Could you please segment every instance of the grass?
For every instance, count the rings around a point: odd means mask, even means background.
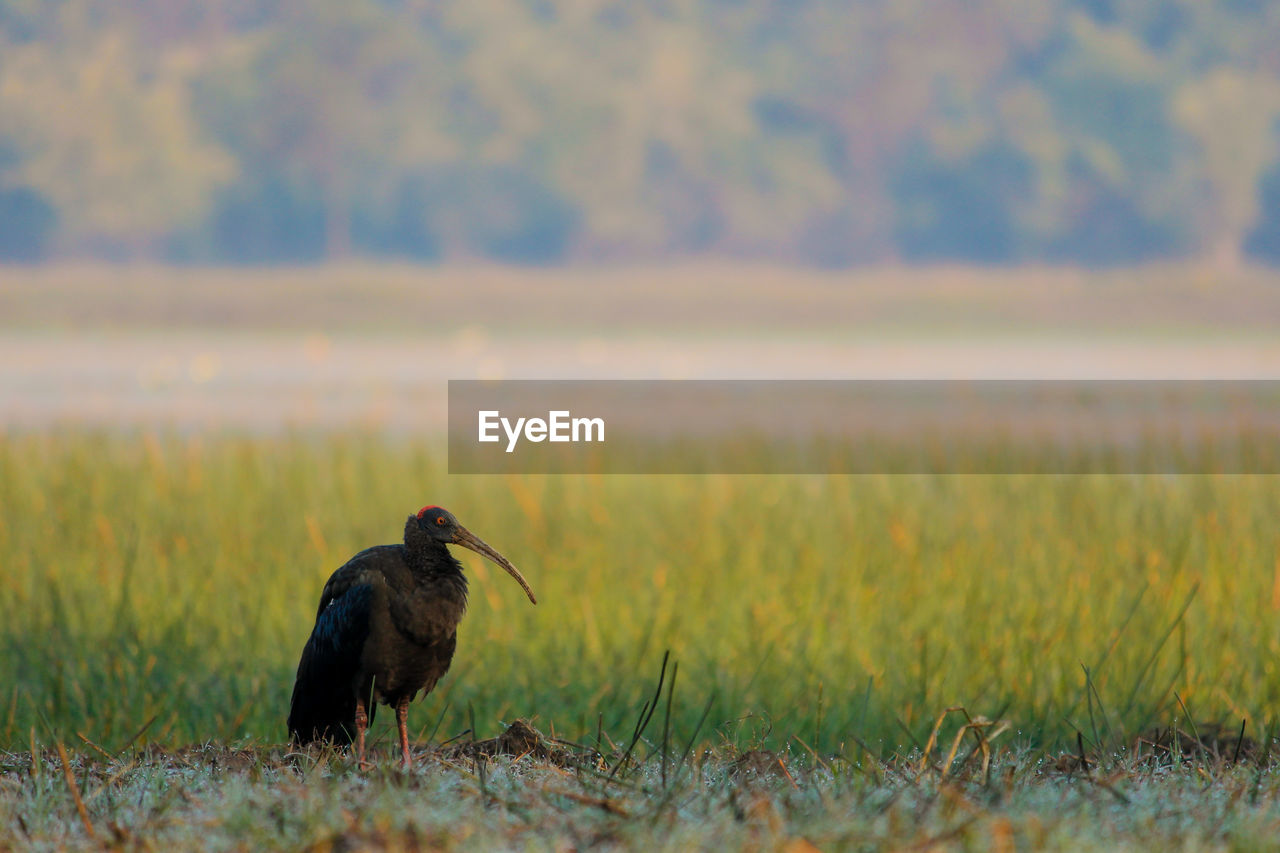
[[[669,847],[800,843],[853,847],[978,843],[1139,845],[1147,832],[1197,845],[1260,846],[1280,822],[1266,745],[1280,688],[1279,478],[1258,476],[450,477],[428,446],[363,434],[261,438],[67,432],[0,436],[0,844],[63,845],[87,841],[66,776],[72,777],[99,839],[165,845],[176,840],[207,847],[360,843],[508,846],[636,845],[656,831]],[[466,555],[473,596],[452,670],[434,694],[413,706],[409,724],[422,743],[495,736],[520,716],[549,736],[600,749],[601,761],[565,769],[509,755],[481,764],[437,753],[407,778],[386,767],[362,778],[342,756],[292,755],[281,746],[291,677],[325,577],[359,548],[398,539],[405,516],[424,503],[442,503],[523,570],[542,602],[533,608],[503,573]],[[781,759],[786,772],[747,785],[734,771],[752,750]],[[958,704],[994,726],[964,733],[954,763],[945,759],[965,719],[939,713]],[[1158,761],[1142,754],[1136,736],[1177,724]],[[1212,759],[1189,747],[1217,723],[1230,733]],[[1248,765],[1226,761],[1241,720],[1247,721]],[[991,773],[966,756],[985,737],[995,738]],[[381,754],[391,754],[390,720],[380,716],[374,726]],[[654,683],[666,651],[671,661],[658,694]],[[198,825],[225,827],[218,834],[191,836]],[[1060,762],[1084,750],[1088,767]]]

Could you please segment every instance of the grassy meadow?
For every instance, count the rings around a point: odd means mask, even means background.
[[[940,768],[957,733],[977,745],[954,711],[929,743],[938,715],[954,705],[988,718],[1010,817],[983,804],[980,834],[1070,844],[1070,826],[1043,822],[1047,793],[1035,775],[1080,751],[1117,765],[1142,759],[1138,735],[1173,725],[1184,733],[1224,723],[1223,754],[1241,748],[1236,728],[1246,719],[1248,751],[1256,753],[1278,701],[1280,478],[1247,476],[449,477],[429,448],[370,436],[199,437],[73,433],[11,434],[0,441],[0,685],[1,810],[15,839],[60,845],[84,840],[56,748],[71,749],[67,772],[88,792],[87,820],[117,839],[232,847],[271,837],[285,846],[350,835],[371,844],[461,842],[472,834],[495,845],[584,844],[584,831],[627,845],[645,836],[632,818],[670,807],[671,849],[734,837],[745,845],[802,831],[840,846],[891,845],[947,833],[963,816],[921,788],[915,765],[925,745]],[[444,504],[524,570],[542,602],[533,608],[504,574],[467,554],[473,593],[452,672],[409,718],[424,744],[492,737],[521,717],[548,735],[599,751],[597,787],[631,741],[668,649],[672,658],[657,716],[636,743],[616,796],[561,790],[572,772],[445,762],[405,781],[392,770],[393,728],[385,715],[373,726],[387,787],[375,796],[341,755],[298,764],[282,743],[292,673],[326,575],[362,546],[398,539],[405,516],[427,501]],[[738,783],[733,756],[784,756],[792,770],[780,782],[764,768],[767,798]],[[455,792],[456,804],[413,817],[393,805],[420,789]],[[1117,795],[1161,810],[1170,793],[1153,775]],[[197,842],[179,828],[212,810],[232,832]],[[1218,783],[1257,801],[1258,773],[1223,770]],[[1241,818],[1246,836],[1280,821],[1266,800]],[[544,819],[515,821],[527,797],[561,804]],[[501,782],[515,806],[494,828],[490,787]],[[1137,806],[1104,842],[1144,830]],[[275,831],[259,813],[266,801],[290,804]],[[678,787],[656,776],[669,766],[695,768]],[[1083,806],[1120,807],[1098,786]],[[682,822],[680,808],[705,809],[706,826]],[[164,793],[172,779],[190,779],[182,801]],[[1213,840],[1235,822],[1200,828]]]
[[[697,328],[742,354],[769,335],[822,334],[832,345],[790,365],[798,376],[886,334],[878,353],[899,358],[940,332],[982,341],[993,330],[1033,344],[1058,334],[1124,357],[1132,322],[1140,321],[1170,370],[1255,374],[1273,364],[1275,276],[1253,270],[1227,281],[1185,269],[1090,274],[1071,271],[896,271],[848,274],[712,271],[594,274],[339,269],[244,272],[56,268],[0,271],[0,341],[18,362],[0,366],[0,404],[38,413],[0,427],[0,849],[758,849],[1267,849],[1280,832],[1280,787],[1273,739],[1280,696],[1280,477],[1238,475],[448,476],[440,442],[410,430],[230,420],[185,430],[152,429],[146,405],[113,416],[123,394],[161,407],[188,393],[210,412],[241,406],[280,419],[269,395],[289,396],[284,378],[258,381],[232,359],[241,347],[314,332],[333,335],[334,355],[294,369],[320,393],[363,385],[402,356],[394,347],[346,376],[349,355],[391,339],[426,342],[414,357],[438,355],[455,375],[474,375],[499,344],[544,368],[603,328],[632,336],[631,358]],[[358,549],[399,539],[405,517],[427,502],[444,505],[523,570],[540,598],[535,608],[497,567],[462,552],[473,590],[451,673],[409,713],[419,761],[410,774],[396,768],[392,718],[384,709],[372,727],[374,769],[361,773],[345,752],[291,750],[284,724],[294,671],[325,578]],[[156,329],[223,347],[226,379],[171,378],[154,390],[145,383],[168,342]],[[414,362],[393,390],[421,409],[435,403],[423,384],[439,370]],[[501,740],[518,718],[543,733],[535,749]],[[40,421],[44,400],[66,400],[65,421]],[[116,346],[107,374],[77,366]],[[1039,365],[1083,350],[1031,350]],[[454,300],[471,319],[455,321],[437,308]],[[1213,360],[1243,329],[1251,344]]]
[[[542,603],[531,607],[505,575],[466,553],[473,594],[453,670],[435,693],[414,708],[412,723],[424,735],[450,736],[475,722],[478,736],[496,734],[502,721],[524,716],[575,740],[594,738],[599,725],[618,738],[650,691],[664,650],[680,665],[670,725],[687,737],[710,699],[706,740],[779,748],[795,734],[819,751],[848,755],[857,741],[888,752],[926,738],[936,713],[951,705],[1010,720],[1021,744],[1050,747],[1073,741],[1075,729],[1106,745],[1181,716],[1178,699],[1200,720],[1265,722],[1280,690],[1280,566],[1277,556],[1280,481],[1273,477],[1147,476],[977,477],[450,477],[424,447],[367,437],[199,438],[11,434],[0,443],[0,606],[7,615],[2,628],[0,744],[11,750],[54,738],[120,747],[151,720],[139,741],[181,746],[210,740],[269,744],[281,741],[292,672],[326,576],[366,545],[399,540],[404,518],[423,503],[442,503],[512,559],[528,575]]]

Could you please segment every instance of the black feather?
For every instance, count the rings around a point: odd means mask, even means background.
[[[328,740],[338,744],[350,744],[355,734],[354,724],[358,691],[364,688],[368,704],[368,689],[359,683],[361,654],[369,626],[369,612],[374,590],[368,583],[350,588],[338,596],[330,599],[319,613],[314,628],[302,655],[292,696],[288,727],[292,740],[302,744],[320,740]]]

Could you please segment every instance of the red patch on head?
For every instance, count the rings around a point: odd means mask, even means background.
[[[436,509],[440,509],[440,507],[433,505],[423,506],[418,512],[416,516],[420,519],[428,512]]]

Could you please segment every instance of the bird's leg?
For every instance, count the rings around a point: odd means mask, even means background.
[[[396,714],[403,759],[403,766],[407,771],[411,766],[411,760],[407,729],[407,716],[410,697],[402,696],[396,704]]]
[[[356,732],[356,743],[358,766],[361,770],[369,768],[365,759],[365,735],[368,724],[366,705],[364,697],[357,697],[356,704],[355,722]]]

